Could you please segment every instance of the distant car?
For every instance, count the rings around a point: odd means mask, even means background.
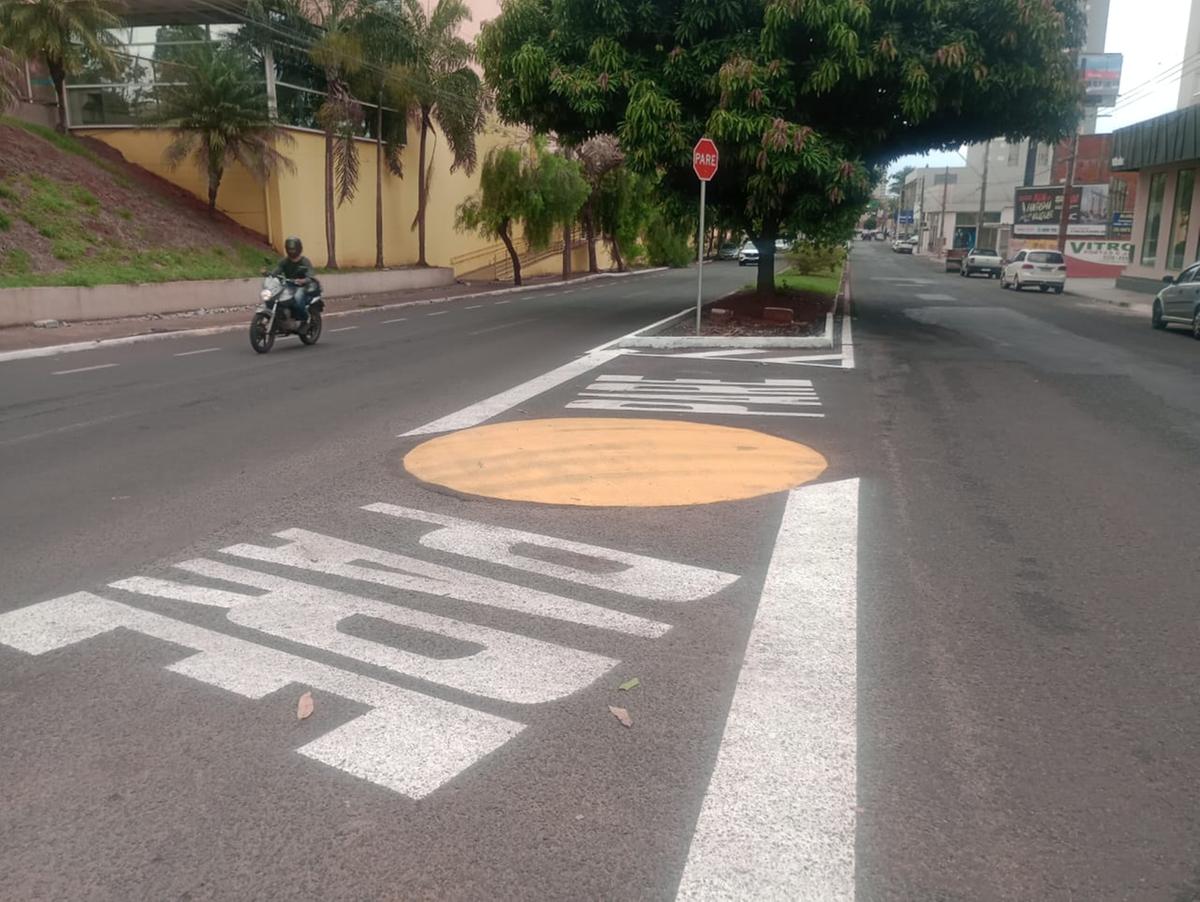
[[[1170,324],[1187,325],[1191,327],[1193,337],[1200,340],[1200,262],[1186,269],[1177,277],[1164,276],[1163,280],[1165,284],[1153,301],[1151,324],[1155,329],[1164,329]]]
[[[718,250],[717,255],[717,260],[734,260],[738,259],[739,247],[735,242],[726,242],[721,245]]]
[[[1001,270],[1000,283],[1002,288],[1015,288],[1019,291],[1029,287],[1036,287],[1043,292],[1051,290],[1058,294],[1063,293],[1066,277],[1066,266],[1063,254],[1057,251],[1031,250],[1022,250]]]
[[[904,254],[913,254],[919,239],[915,236],[911,236],[907,238],[898,239],[892,243],[892,252]]]
[[[748,240],[742,246],[738,253],[737,258],[740,266],[749,265],[756,265],[759,260],[759,251],[754,242]]]
[[[974,248],[967,255],[960,268],[960,276],[969,277],[976,273],[986,273],[989,279],[1000,275],[1003,267],[1003,261],[997,250],[988,248]]]
[[[777,238],[775,241],[775,250],[778,252],[785,252],[790,250],[792,246],[792,240],[785,238]]]

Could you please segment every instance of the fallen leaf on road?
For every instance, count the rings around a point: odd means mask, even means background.
[[[634,677],[619,685],[619,690],[626,691],[636,688],[640,685],[640,678]]]
[[[313,713],[314,707],[314,703],[311,692],[305,692],[300,696],[297,707],[297,719],[302,720],[306,719]]]
[[[624,726],[628,728],[632,727],[632,720],[627,710],[620,707],[609,706],[609,710]]]

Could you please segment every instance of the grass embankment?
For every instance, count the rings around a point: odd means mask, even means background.
[[[801,274],[792,268],[776,275],[776,287],[784,290],[810,292],[825,295],[832,297],[836,295],[841,283],[842,271],[841,265],[825,273],[811,274]]]
[[[118,163],[105,159],[74,138],[34,125],[0,116],[0,142],[7,150],[0,162],[0,287],[71,286],[231,278],[254,275],[261,268],[267,248],[247,243],[229,229],[134,182]]]

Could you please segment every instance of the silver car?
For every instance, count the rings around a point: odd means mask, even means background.
[[[1195,263],[1174,278],[1167,276],[1162,280],[1166,283],[1155,298],[1152,308],[1152,326],[1157,329],[1164,329],[1171,323],[1190,326],[1194,338],[1200,340],[1200,263]]]

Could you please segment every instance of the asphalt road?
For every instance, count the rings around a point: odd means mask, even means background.
[[[687,305],[695,273],[677,272],[331,319],[315,349],[286,344],[256,358],[242,333],[180,338],[0,364],[0,874],[0,896],[16,899],[1200,899],[1196,565],[1186,543],[1196,523],[1200,348],[1183,333],[1157,333],[1126,311],[964,279],[871,244],[853,249],[853,339],[845,319],[831,351],[588,352]],[[721,264],[705,271],[712,298],[742,285],[748,271]],[[547,452],[531,422],[564,443]],[[314,711],[296,717],[306,690]]]

